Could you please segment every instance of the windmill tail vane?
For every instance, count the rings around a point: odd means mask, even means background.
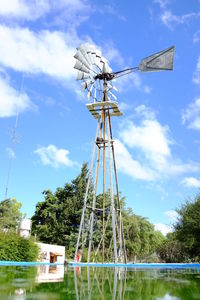
[[[78,70],[77,76],[77,80],[82,81],[82,90],[87,92],[88,99],[93,101],[86,105],[89,111],[97,121],[97,125],[88,177],[77,241],[74,258],[75,262],[80,262],[83,257],[87,257],[87,262],[96,262],[100,259],[102,263],[106,262],[123,263],[127,263],[127,258],[120,200],[114,144],[111,121],[111,117],[122,115],[117,103],[117,98],[114,93],[118,89],[112,84],[115,79],[136,71],[147,72],[166,70],[173,70],[174,46],[156,53],[141,60],[140,64],[136,67],[127,68],[116,72],[113,72],[108,63],[107,59],[103,57],[100,51],[90,44],[81,44],[74,56],[76,60],[74,68]],[[102,200],[97,196],[98,184],[101,178]],[[91,177],[94,172],[94,178]],[[87,251],[87,255],[83,254]]]

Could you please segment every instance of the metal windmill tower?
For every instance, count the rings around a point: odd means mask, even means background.
[[[95,259],[100,248],[102,255],[102,263],[104,263],[105,251],[105,240],[106,232],[109,222],[112,229],[112,237],[110,237],[110,243],[108,247],[112,254],[110,258],[115,263],[121,262],[126,263],[126,252],[120,204],[120,199],[115,158],[114,143],[112,132],[111,117],[122,115],[116,102],[117,98],[113,93],[116,89],[113,85],[113,81],[117,78],[139,70],[143,72],[167,70],[173,70],[174,46],[145,58],[142,59],[138,67],[129,68],[115,72],[111,70],[106,59],[102,55],[100,51],[90,44],[82,44],[77,50],[75,55],[76,63],[74,68],[78,70],[77,80],[82,80],[82,89],[88,91],[88,99],[92,99],[93,102],[86,105],[92,115],[97,121],[97,126],[91,162],[88,177],[87,185],[78,236],[74,260],[76,260],[78,253],[81,257],[85,248],[87,251],[87,262],[89,263],[91,259],[91,251],[93,251]],[[103,199],[101,204],[97,202],[97,193],[99,172],[102,165],[102,175]],[[97,240],[94,244],[94,234],[98,227],[98,219],[100,218],[102,222],[102,227],[99,240],[97,246]],[[109,202],[106,198],[106,178],[109,178],[107,186],[109,190]],[[92,172],[95,167],[94,183],[92,183]],[[92,202],[89,198],[91,187],[93,188],[92,195]],[[115,186],[116,198],[114,195],[114,190],[113,186]],[[96,169],[95,166],[95,156],[96,158]],[[95,250],[95,243],[97,248]]]

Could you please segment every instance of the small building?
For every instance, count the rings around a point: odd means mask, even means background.
[[[41,265],[37,267],[37,275],[35,279],[35,282],[39,283],[50,282],[63,282],[64,280],[64,265],[54,265],[56,266],[48,265]]]
[[[31,232],[31,219],[24,218],[24,220],[23,218],[20,224],[20,236],[26,238],[30,238]]]
[[[39,247],[40,250],[39,259],[41,262],[56,263],[63,263],[64,265],[65,257],[65,248],[64,246],[54,245],[42,243],[36,243]]]

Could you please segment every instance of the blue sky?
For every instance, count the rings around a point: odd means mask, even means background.
[[[76,72],[73,68],[76,49],[81,43],[87,42],[92,43],[102,51],[103,56],[107,58],[114,72],[127,67],[137,66],[142,58],[175,44],[174,72],[135,73],[117,80],[116,85],[118,89],[116,95],[124,116],[113,120],[119,182],[119,189],[126,198],[127,206],[132,208],[135,213],[146,217],[166,234],[176,217],[175,209],[189,197],[193,197],[198,193],[200,185],[200,144],[199,140],[200,120],[200,0],[183,1],[173,0],[132,1],[46,0],[1,0],[0,5],[0,133],[1,137],[0,150],[0,198],[4,199],[9,162],[12,156],[12,164],[8,189],[8,197],[15,197],[23,203],[22,210],[30,217],[34,212],[36,202],[43,200],[42,191],[49,188],[53,191],[59,186],[72,179],[79,173],[82,163],[90,160],[92,143],[95,133],[95,121],[88,112],[85,105],[88,101],[87,95],[81,92],[80,82],[76,82]],[[11,142],[11,134],[18,115],[16,144]]]

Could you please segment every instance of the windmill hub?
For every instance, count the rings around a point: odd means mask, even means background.
[[[94,77],[94,80],[100,79],[99,80],[109,81],[113,80],[115,76],[111,73],[101,73],[103,74],[99,74]]]

